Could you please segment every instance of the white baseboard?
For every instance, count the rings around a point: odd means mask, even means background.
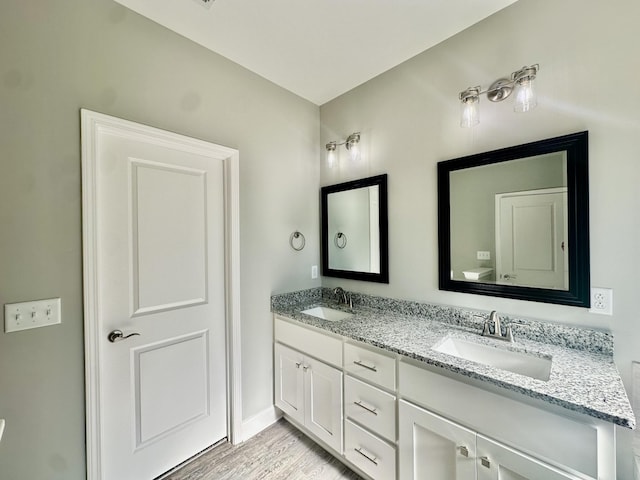
[[[248,419],[242,421],[242,429],[240,438],[240,442],[244,442],[271,425],[281,418],[282,415],[279,410],[272,406],[268,408]]]

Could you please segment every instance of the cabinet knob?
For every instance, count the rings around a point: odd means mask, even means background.
[[[462,456],[467,457],[469,456],[469,451],[467,447],[465,446],[459,446],[458,448]]]
[[[489,457],[484,456],[480,458],[482,466],[486,467],[487,468],[491,468],[491,464],[488,458]]]

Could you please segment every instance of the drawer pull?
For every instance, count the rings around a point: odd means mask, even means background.
[[[360,401],[354,401],[353,403],[363,409],[377,416],[378,414],[377,409],[369,407],[365,405],[359,400]]]
[[[469,452],[467,447],[465,446],[461,446],[457,448],[459,449],[461,455],[465,457],[467,457],[469,456]]]
[[[295,364],[298,369],[301,367],[301,362],[296,362]]]
[[[361,448],[354,448],[355,451],[364,457],[372,463],[377,466],[378,465],[377,458],[378,457],[373,457],[373,458],[363,452]]]
[[[482,466],[486,467],[487,468],[491,468],[491,465],[489,460],[485,455],[484,457],[480,457],[481,462]]]
[[[377,372],[377,368],[374,366],[370,366],[363,363],[359,360],[354,360],[353,363],[357,365],[367,369],[374,372]]]

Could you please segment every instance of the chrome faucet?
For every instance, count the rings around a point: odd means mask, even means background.
[[[343,303],[351,308],[353,308],[352,298],[351,293],[346,292],[342,287],[336,287],[333,291],[334,295],[336,295],[340,297],[340,302]]]
[[[505,334],[503,335],[502,331],[502,327],[500,317],[494,309],[490,314],[488,319],[484,323],[483,327],[482,336],[486,336],[510,342],[514,342],[514,339],[511,327],[511,325],[507,325],[505,329]],[[494,327],[494,331],[492,334],[490,327],[492,323]]]

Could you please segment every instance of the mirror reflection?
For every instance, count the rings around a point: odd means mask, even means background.
[[[374,273],[380,273],[380,257],[379,253],[380,233],[378,213],[379,209],[379,185],[331,193],[327,198],[328,220],[328,238],[334,240],[328,244],[329,254],[329,268],[338,270],[359,271]]]
[[[450,176],[451,232],[451,279],[568,290],[567,194],[566,151],[561,151],[495,164],[485,165],[452,172]]]
[[[322,217],[323,275],[330,276],[388,283],[387,212],[386,174],[325,187],[321,189]]]
[[[459,158],[438,163],[439,289],[461,292],[588,307],[590,303],[589,286],[588,137],[587,131]]]

